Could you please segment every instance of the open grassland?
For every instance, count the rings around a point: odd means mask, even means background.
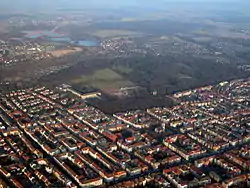
[[[121,21],[122,22],[133,22],[138,20],[136,18],[132,18],[124,17],[126,18],[122,18]]]
[[[0,33],[4,33],[8,31],[7,26],[8,25],[4,22],[1,22],[0,20]]]
[[[72,54],[73,53],[79,52],[83,51],[83,49],[78,47],[74,47],[74,48],[67,49],[63,49],[50,51],[50,54],[55,57],[59,57]]]
[[[213,38],[211,37],[197,37],[193,38],[194,41],[199,42],[209,42],[213,40]]]
[[[127,66],[120,65],[116,65],[112,67],[112,69],[119,73],[124,74],[128,74],[132,72],[134,70],[130,68]]]
[[[121,36],[131,36],[138,35],[142,34],[134,31],[127,30],[111,29],[106,29],[104,30],[99,30],[95,31],[92,33],[91,34],[91,35],[102,38],[116,37]]]
[[[106,68],[107,69],[101,69],[97,70],[94,72],[92,74],[79,77],[71,81],[75,85],[88,85],[93,87],[98,88],[102,90],[114,90],[119,89],[122,87],[133,86],[133,83],[125,79],[114,71],[110,69]]]

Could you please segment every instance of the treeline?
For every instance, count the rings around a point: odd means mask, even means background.
[[[170,94],[177,91],[182,90],[193,88],[209,84],[213,84],[224,80],[228,80],[235,79],[243,77],[250,77],[249,72],[246,72],[237,68],[237,63],[225,64],[216,62],[216,58],[211,58],[207,59],[203,58],[180,56],[181,57],[167,56],[152,57],[143,57],[120,59],[116,59],[113,63],[114,65],[118,64],[123,66],[132,70],[131,72],[127,74],[123,72],[119,73],[136,84],[146,88],[150,91],[154,91],[155,90],[163,94]]]

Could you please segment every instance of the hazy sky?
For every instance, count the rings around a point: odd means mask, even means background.
[[[194,4],[203,4],[205,3],[211,5],[218,5],[218,3],[224,3],[225,6],[229,6],[230,2],[236,2],[239,4],[243,2],[249,2],[250,0],[0,0],[0,10],[26,10],[45,9],[68,8],[116,8],[130,6],[135,6],[143,8],[158,8],[156,7],[162,8],[168,5],[171,2],[180,5],[180,6]]]

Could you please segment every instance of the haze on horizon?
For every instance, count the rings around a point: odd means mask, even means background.
[[[150,9],[150,8],[154,9],[156,8],[163,9],[168,7],[168,5],[174,5],[178,7],[187,6],[198,6],[202,8],[206,8],[208,6],[213,6],[219,8],[227,7],[227,8],[231,7],[236,8],[242,7],[246,4],[249,3],[248,0],[158,0],[154,1],[150,0],[93,0],[89,1],[77,0],[36,0],[38,1],[30,0],[0,0],[0,11],[34,11],[38,10],[42,11],[60,9],[70,8],[97,9],[108,9],[117,8],[134,7],[145,8]],[[236,5],[238,6],[231,6]]]

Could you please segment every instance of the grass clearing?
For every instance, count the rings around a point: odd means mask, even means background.
[[[213,39],[209,37],[196,37],[192,39],[198,42],[209,42]]]
[[[8,32],[8,25],[4,22],[0,22],[0,33],[4,33]]]
[[[208,30],[204,29],[201,29],[193,31],[193,34],[199,35],[208,36],[210,34]]]
[[[123,18],[122,17],[121,22],[134,22],[138,20],[135,18]]]
[[[103,69],[97,70],[93,73],[89,75],[85,75],[80,77],[73,80],[72,81],[73,84],[82,85],[88,85],[93,87],[98,88],[102,90],[114,90],[119,89],[123,87],[133,86],[133,83],[125,79],[114,71],[110,69],[106,68],[107,69]]]
[[[115,65],[117,66],[113,66],[113,68],[114,70],[119,72],[120,73],[124,74],[128,74],[132,72],[134,70],[130,68],[125,66],[119,65]]]
[[[74,48],[67,49],[63,49],[50,51],[50,54],[55,57],[59,57],[67,55],[74,53],[83,51],[83,49],[78,47],[74,47]]]
[[[116,37],[121,36],[130,36],[142,34],[134,31],[126,30],[113,29],[109,29],[107,30],[98,30],[92,33],[91,34],[91,35],[102,38]]]

